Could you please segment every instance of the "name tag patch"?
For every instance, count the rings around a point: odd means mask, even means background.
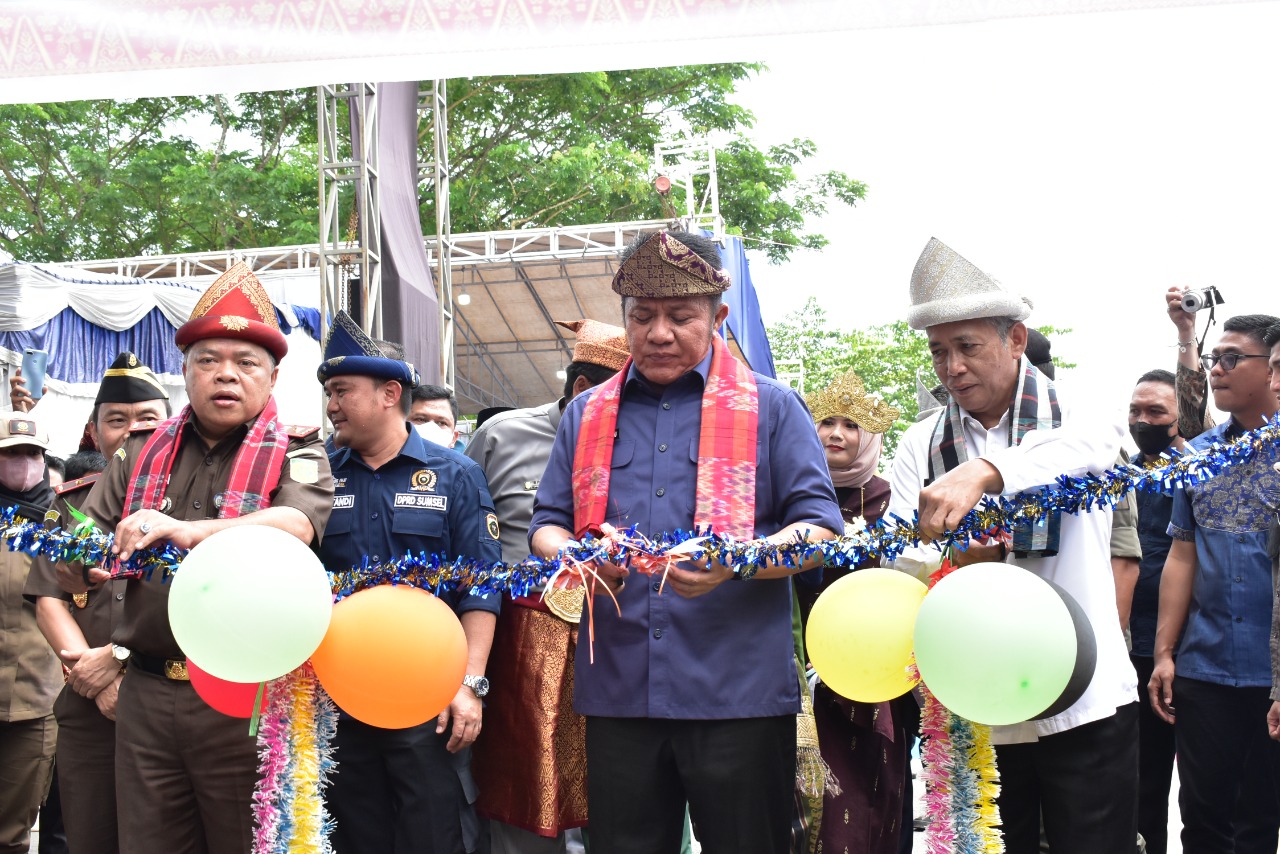
[[[352,494],[346,494],[344,495],[335,495],[333,501],[333,509],[350,509],[354,507],[356,497]]]
[[[395,508],[409,508],[428,509],[440,511],[447,511],[447,495],[432,494],[396,493],[394,503]]]

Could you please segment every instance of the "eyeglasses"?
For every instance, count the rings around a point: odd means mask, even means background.
[[[1200,363],[1206,371],[1210,371],[1220,363],[1225,373],[1233,370],[1241,359],[1254,358],[1268,358],[1268,354],[1243,354],[1231,352],[1218,355],[1209,354],[1201,356]]]

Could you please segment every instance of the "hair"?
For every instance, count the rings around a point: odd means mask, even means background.
[[[1263,340],[1264,345],[1270,348],[1274,347],[1277,343],[1280,343],[1280,321],[1268,327],[1264,335]]]
[[[593,387],[601,384],[617,374],[616,370],[597,364],[578,360],[574,360],[565,368],[566,378],[562,396],[567,400],[573,396],[573,390],[578,378],[583,376]]]
[[[1019,322],[1010,317],[988,317],[983,319],[996,331],[999,338],[1002,343],[1007,343],[1010,332],[1014,325]]]
[[[417,386],[412,390],[411,403],[417,401],[448,400],[456,427],[460,414],[459,405],[455,396],[445,387],[425,383]]]
[[[395,342],[384,339],[371,339],[381,354],[386,358],[401,361],[406,361],[406,352],[403,346]],[[411,410],[412,404],[412,388],[399,380],[385,380],[389,382],[396,382],[401,388],[400,406],[402,414],[407,418]],[[379,381],[375,379],[375,384]]]
[[[406,352],[403,346],[395,342],[382,339],[373,339],[373,342],[377,347],[384,357],[389,358],[394,360],[405,361],[406,357]]]
[[[1280,318],[1274,316],[1262,314],[1252,314],[1250,315],[1238,315],[1227,319],[1222,326],[1223,332],[1236,332],[1244,334],[1261,344],[1265,344],[1265,338],[1270,328],[1280,322]]]
[[[1173,373],[1165,369],[1154,369],[1148,371],[1139,377],[1135,385],[1150,382],[1160,383],[1165,384],[1176,389],[1176,379]]]
[[[705,236],[682,230],[673,230],[669,229],[664,232],[690,249],[715,270],[724,269],[717,242]],[[659,232],[653,231],[645,231],[638,234],[625,247],[619,257],[619,265],[623,264],[632,257],[639,248]],[[710,316],[714,318],[722,303],[722,294],[717,293],[705,296],[710,309]],[[622,301],[622,309],[624,325],[629,302],[633,298],[623,296]]]
[[[67,480],[74,480],[83,477],[87,474],[103,471],[107,465],[107,460],[99,451],[87,450],[72,454],[66,459],[64,475]]]
[[[67,479],[66,474],[66,463],[63,458],[44,452],[43,455],[45,463],[48,469],[56,471],[63,475],[64,479]]]

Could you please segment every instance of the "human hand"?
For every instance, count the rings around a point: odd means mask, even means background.
[[[1175,665],[1172,658],[1158,658],[1148,685],[1149,698],[1153,709],[1160,718],[1171,724],[1175,723],[1176,712],[1173,703],[1173,691],[1172,686],[1175,673]]]
[[[181,521],[155,510],[140,510],[121,520],[116,530],[113,551],[122,562],[128,560],[134,553],[162,542],[168,542],[180,548],[188,549],[199,543],[198,531],[193,523]],[[92,569],[89,574],[90,580],[106,580],[96,578]]]
[[[1003,562],[1008,552],[998,544],[983,544],[971,539],[966,549],[955,548],[950,551],[951,564],[956,567],[961,567],[979,563]]]
[[[711,592],[724,582],[733,577],[732,568],[705,557],[697,561],[689,561],[698,568],[690,570],[673,565],[667,572],[666,581],[678,594],[686,598],[694,598]]]
[[[1183,310],[1181,301],[1183,296],[1188,289],[1186,286],[1170,286],[1165,295],[1167,312],[1171,321],[1179,331],[1179,341],[1186,341],[1194,338],[1195,330],[1195,314]]]
[[[453,726],[452,731],[446,747],[449,752],[455,753],[471,745],[479,735],[482,726],[483,704],[470,688],[464,685],[459,688],[453,700],[447,708],[441,712],[437,719],[436,734],[444,733],[452,718]]]
[[[1267,719],[1268,733],[1273,740],[1280,740],[1280,702],[1273,701],[1267,715]]]
[[[15,412],[28,412],[34,407],[36,402],[28,390],[22,377],[21,367],[9,378],[11,409]],[[46,385],[42,389],[42,395],[48,393],[48,389]]]
[[[110,720],[115,721],[119,687],[123,677],[123,673],[118,673],[114,679],[100,692],[94,697],[95,703],[102,714]]]
[[[1003,480],[997,469],[988,461],[978,458],[964,463],[949,471],[921,490],[919,501],[919,522],[922,538],[933,540],[941,536],[943,532],[955,529],[967,513],[975,508],[985,494],[999,492],[1003,487]]]
[[[68,562],[60,561],[54,565],[56,582],[61,589],[71,594],[82,594],[98,588],[103,581],[109,579],[109,573],[96,567],[85,568],[81,562]]]
[[[70,669],[67,678],[67,683],[75,692],[88,699],[94,699],[119,675],[120,667],[113,654],[111,645],[79,651],[62,650],[59,655]]]

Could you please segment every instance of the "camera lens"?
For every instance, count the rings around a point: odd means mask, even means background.
[[[1206,301],[1204,291],[1189,291],[1182,297],[1182,307],[1185,312],[1192,313],[1197,312],[1206,306]]]

